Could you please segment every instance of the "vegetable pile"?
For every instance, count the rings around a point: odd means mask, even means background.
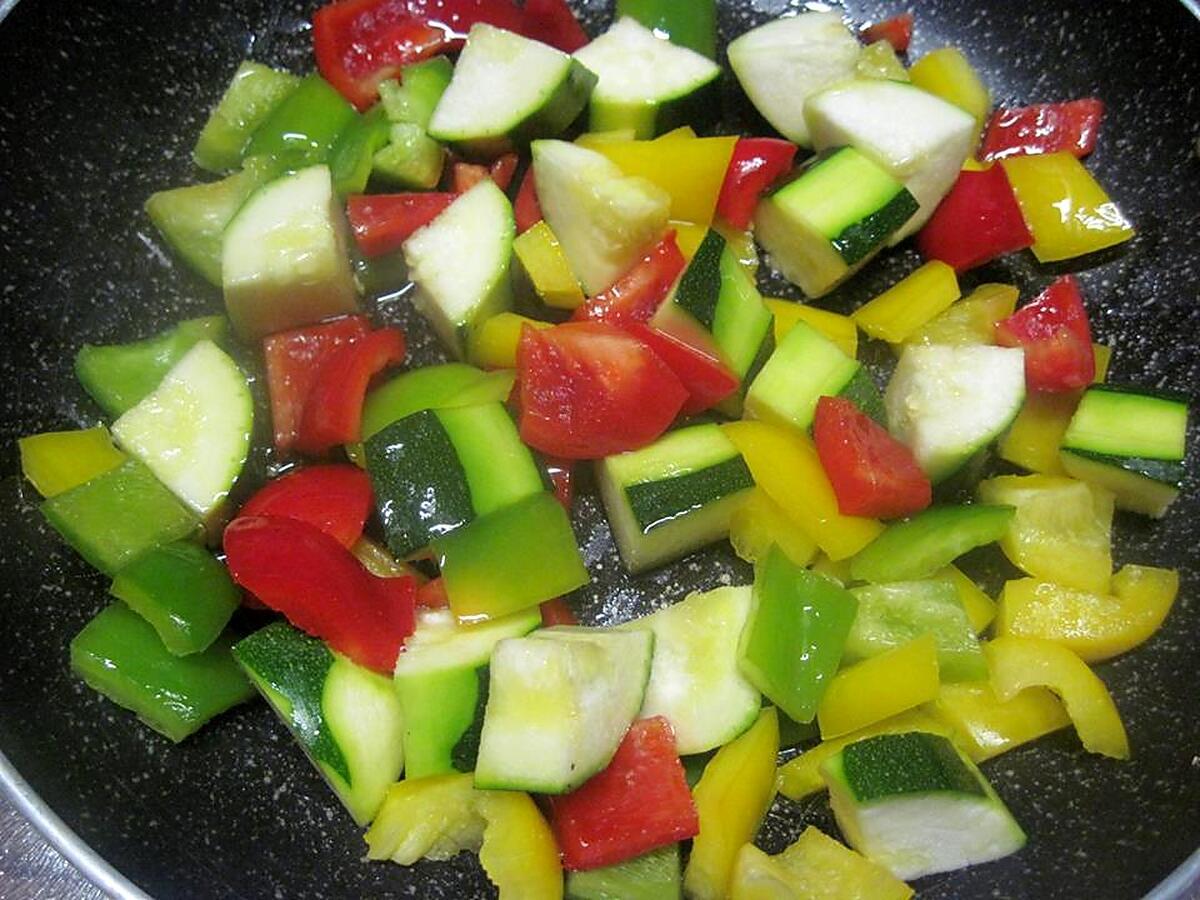
[[[174,742],[258,692],[284,721],[365,835],[369,858],[409,865],[473,850],[503,898],[908,898],[908,881],[1018,853],[1027,837],[977,764],[1070,725],[1087,751],[1124,759],[1131,753],[1119,712],[1093,665],[1145,643],[1166,620],[1179,587],[1176,571],[1112,560],[1114,510],[1164,517],[1182,485],[1188,408],[1175,394],[1106,380],[1110,350],[1093,342],[1087,299],[1072,274],[1035,288],[979,282],[974,268],[1027,249],[1042,263],[1078,260],[1131,239],[1134,229],[1080,161],[1095,147],[1104,110],[1097,98],[993,110],[988,89],[959,50],[942,47],[905,66],[912,14],[851,30],[836,12],[808,12],[766,23],[728,43],[731,75],[778,136],[711,135],[720,81],[713,3],[619,0],[613,25],[591,40],[562,0],[375,0],[338,0],[312,19],[317,72],[303,77],[243,62],[202,130],[193,157],[218,179],[153,194],[145,209],[175,253],[222,294],[225,310],[137,343],[80,348],[75,372],[111,425],[24,437],[20,457],[48,523],[111,583],[112,602],[70,644],[77,675]],[[624,566],[633,573],[665,565],[724,539],[754,568],[753,582],[653,602],[658,611],[609,628],[577,623],[570,595],[591,580],[571,524],[573,497],[588,463]],[[777,791],[794,800],[827,790],[845,845],[812,828],[777,856],[752,843]],[[924,261],[849,316],[812,304],[910,236]],[[406,367],[406,334],[361,300],[407,289],[406,296],[443,344],[447,362]],[[265,384],[278,477],[259,485],[243,475],[255,431],[254,382]],[[995,601],[954,562],[997,544],[1014,574]],[[898,360],[883,390],[858,356],[859,332],[894,349]],[[764,298],[758,290],[759,246],[803,298]]]

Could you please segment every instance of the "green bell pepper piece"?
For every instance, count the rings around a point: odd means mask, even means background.
[[[332,86],[316,73],[306,77],[270,114],[253,134],[245,150],[245,156],[272,158],[289,170],[326,162],[339,135],[357,119],[356,111]]]
[[[616,864],[589,870],[568,872],[565,891],[566,900],[610,900],[615,897],[624,900],[678,900],[682,895],[682,878],[680,845],[676,843],[664,846]]]
[[[253,133],[281,102],[295,90],[300,82],[299,78],[289,73],[272,69],[257,62],[244,61],[236,71],[218,104],[211,112],[193,150],[193,158],[198,167],[211,172],[219,173],[237,168],[242,159],[244,149]]]
[[[429,136],[422,127],[410,123],[391,124],[388,145],[379,150],[373,157],[373,175],[406,189],[417,190],[428,190],[434,188],[440,179],[446,155],[441,144]]]
[[[253,697],[255,692],[230,653],[231,641],[228,636],[219,639],[205,651],[185,657],[177,657],[168,652],[149,623],[120,603],[114,603],[94,618],[70,643],[71,668],[90,686],[117,704],[135,712],[145,723],[173,741],[181,741],[218,714]]]
[[[453,72],[453,66],[449,59],[442,55],[402,67],[399,80],[383,81],[379,87],[380,99],[389,120],[394,123],[409,123],[427,129],[435,108],[450,82]]]
[[[335,191],[342,196],[363,192],[366,188],[372,169],[375,154],[389,143],[390,124],[381,105],[376,105],[350,123],[337,138],[331,150],[329,163]]]
[[[716,59],[716,5],[714,0],[617,0],[616,17],[629,16],[657,34],[665,34],[671,42],[691,49],[711,59]]]

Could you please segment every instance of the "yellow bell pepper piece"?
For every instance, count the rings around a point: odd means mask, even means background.
[[[849,734],[932,700],[938,695],[939,679],[936,642],[933,635],[925,635],[906,644],[841,670],[829,683],[818,707],[817,717],[823,739]]]
[[[955,346],[974,345],[991,345],[995,343],[995,323],[1013,314],[1019,295],[1018,289],[1011,285],[990,283],[979,286],[968,296],[954,303],[950,307],[917,330],[907,338],[905,344],[938,344]],[[904,344],[894,349],[902,352]]]
[[[950,565],[933,575],[933,579],[943,581],[954,586],[972,627],[976,634],[982,633],[993,621],[997,612],[996,603],[970,578],[954,565]]]
[[[983,481],[978,485],[978,495],[984,503],[1013,506],[1017,510],[999,544],[1008,559],[1023,571],[1040,579],[1084,591],[1103,593],[1108,591],[1112,572],[1111,536],[1115,499],[1109,490],[1066,477],[1036,474],[1024,476],[1001,476]]]
[[[730,518],[729,539],[739,558],[751,563],[759,562],[765,558],[772,545],[777,545],[796,566],[806,566],[817,553],[816,545],[810,536],[801,528],[760,488],[754,487],[745,502],[734,511]]]
[[[486,823],[479,855],[480,861],[490,881],[498,887],[500,900],[560,900],[563,896],[563,877],[557,844],[550,828],[529,795],[521,792],[493,791],[478,791],[477,796],[477,809]]]
[[[1132,238],[1135,232],[1131,224],[1079,160],[1066,151],[1051,154],[1010,157],[1001,161],[1016,196],[1024,218],[1034,238],[1032,249],[1038,261],[1049,262],[1072,258],[1117,245]]]
[[[976,764],[1072,724],[1061,701],[1050,690],[1035,687],[1024,690],[1006,702],[998,700],[989,682],[963,682],[942,685],[936,704],[936,714],[954,729],[956,740]]]
[[[845,559],[855,554],[882,533],[883,525],[876,520],[842,515],[838,509],[837,500],[811,440],[803,434],[761,422],[740,421],[725,424],[721,427],[743,456],[756,482],[813,540],[833,560]]]
[[[545,221],[541,221],[515,238],[513,248],[521,269],[537,296],[548,306],[559,309],[572,310],[581,305],[585,299],[581,286],[570,265],[554,233]]]
[[[669,140],[621,141],[600,141],[590,148],[607,157],[628,175],[644,177],[666,191],[671,197],[670,219],[706,228],[711,223],[719,194],[737,139],[733,137],[693,138],[676,137]]]
[[[477,850],[482,841],[485,823],[475,807],[472,773],[455,773],[401,781],[389,787],[382,805],[364,839],[368,847],[367,857],[372,860],[390,860],[403,865],[411,865],[420,859],[447,860],[465,849]]]
[[[838,753],[845,747],[860,740],[882,734],[901,733],[920,731],[949,736],[952,730],[946,722],[933,716],[923,708],[917,708],[845,735],[821,742],[780,767],[780,793],[792,800],[797,800],[826,790],[826,785],[819,769],[825,761]]]
[[[891,44],[885,40],[877,40],[862,49],[855,64],[855,75],[860,78],[872,78],[876,79],[909,82],[910,76]]]
[[[1097,384],[1104,383],[1106,379],[1107,373],[1110,365],[1112,353],[1112,349],[1105,345],[1097,343],[1093,343],[1093,353],[1095,365],[1095,372],[1092,383]]]
[[[779,727],[775,707],[763,709],[750,729],[718,751],[707,764],[693,794],[699,817],[700,831],[694,839],[690,858],[684,873],[684,892],[691,900],[724,900],[728,895],[736,856],[742,846],[753,840],[777,791],[776,757],[779,747]]]
[[[503,312],[491,317],[471,333],[468,344],[468,357],[472,364],[485,369],[515,369],[517,349],[523,327],[527,325],[537,329],[551,328],[551,323],[538,321],[512,312]]]
[[[1079,401],[1077,394],[1030,393],[1010,428],[1000,441],[998,451],[1001,458],[1031,471],[1048,475],[1065,475],[1059,452],[1065,434]]]
[[[685,259],[689,261],[693,258],[708,231],[708,225],[699,225],[681,221],[671,220],[667,227],[675,231],[677,245]]]
[[[1001,702],[1013,699],[1022,691],[1031,687],[1047,687],[1060,697],[1085,748],[1089,751],[1120,759],[1129,759],[1130,751],[1127,736],[1118,711],[1103,681],[1073,652],[1060,644],[1038,639],[1002,636],[984,644],[984,650],[988,660],[993,691]]]
[[[929,52],[910,67],[909,76],[913,84],[942,98],[967,112],[976,120],[977,131],[981,129],[991,107],[990,95],[986,86],[961,51],[951,46]]]
[[[1173,604],[1178,591],[1178,573],[1172,570],[1130,565],[1112,577],[1112,593],[1088,592],[1030,578],[1008,581],[1002,594],[996,634],[1051,640],[1066,646],[1086,662],[1098,662],[1131,650],[1152,636],[1161,625]]]
[[[113,446],[108,430],[103,426],[96,426],[89,429],[42,433],[20,438],[18,442],[22,472],[40,494],[47,498],[60,494],[120,465],[125,461],[126,455]]]
[[[938,259],[926,263],[896,284],[855,311],[851,316],[860,329],[872,337],[893,343],[903,342],[958,300],[961,295],[954,269]]]
[[[964,162],[961,171],[970,172],[980,172],[989,170],[994,163],[986,162],[981,162],[973,157],[968,157]]]
[[[731,888],[730,900],[794,900],[801,898],[857,898],[864,900],[906,900],[913,896],[913,890],[886,869],[824,834],[810,825],[796,841],[780,854],[769,856],[749,842],[738,853]]]
[[[842,352],[853,359],[857,357],[858,330],[853,319],[847,316],[806,305],[799,301],[780,299],[766,299],[765,303],[774,316],[774,335],[776,344],[780,343],[788,332],[799,322],[803,322],[811,326],[837,345]]]

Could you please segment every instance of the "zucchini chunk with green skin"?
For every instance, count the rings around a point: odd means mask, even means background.
[[[809,297],[823,296],[862,267],[917,210],[917,202],[898,180],[853,147],[845,147],[818,157],[795,179],[759,201],[755,214],[755,235],[781,273]]]
[[[450,607],[460,622],[474,622],[508,615],[565,594],[589,582],[567,514],[552,494],[544,491],[477,519],[436,540],[431,547],[440,567]]]
[[[911,84],[891,80],[861,79],[838,84],[810,97],[805,105],[805,116],[814,146],[819,151],[848,145],[858,150],[903,184],[920,208],[890,236],[890,246],[919,230],[951,188],[977,140],[978,128],[972,116],[954,105]]]
[[[576,52],[575,59],[599,76],[589,104],[589,129],[594,132],[632,129],[634,138],[650,138],[697,119],[707,112],[721,69],[713,61],[689,49],[658,38],[654,33],[630,17],[622,17],[604,33]]]
[[[173,656],[163,645],[153,627],[146,620],[120,603],[113,603],[94,618],[70,643],[71,669],[90,686],[114,702],[136,713],[144,723],[173,741],[180,742],[221,712],[250,699],[255,693],[230,654],[231,639],[222,637],[202,652],[184,657]]]
[[[640,717],[665,716],[675,730],[677,751],[681,756],[702,753],[725,744],[748,729],[757,718],[762,701],[758,691],[739,670],[739,640],[749,615],[752,597],[750,586],[735,586],[693,594],[665,609],[618,626],[622,630],[650,631],[656,637],[653,664]]]
[[[597,479],[622,560],[629,572],[641,571],[681,557],[728,535],[730,517],[754,486],[753,477],[737,449],[716,424],[709,423],[679,429],[638,450],[607,457],[597,464]]]
[[[488,663],[494,645],[501,639],[523,636],[541,625],[540,609],[535,608],[477,625],[458,625],[448,610],[427,610],[420,613],[414,633],[406,640],[404,652],[399,655],[394,673],[394,685],[400,700],[404,729],[405,777],[416,778],[456,771],[473,771],[478,747],[478,731],[487,701]]]
[[[739,644],[739,667],[749,680],[793,721],[807,723],[813,720],[825,685],[838,669],[847,637],[855,620],[857,604],[853,595],[831,581],[792,563],[778,547],[773,546],[764,562],[756,567],[753,603]]]
[[[1065,471],[1074,477],[1107,488],[1115,495],[1118,507],[1160,518],[1178,495],[1184,476],[1188,411],[1186,399],[1172,394],[1105,384],[1091,386],[1085,392],[1065,434],[1060,455]]]
[[[286,725],[359,826],[370,822],[382,803],[388,786],[398,779],[403,767],[403,731],[400,704],[389,680],[331,651],[324,643],[279,620],[236,643],[232,653],[251,680]]]
[[[876,539],[850,560],[850,572],[853,579],[877,584],[930,578],[969,550],[1000,540],[1007,531],[1015,513],[1015,507],[1002,505],[968,504],[957,506],[939,506],[928,509],[909,519],[891,525]]]
[[[299,86],[300,79],[294,75],[246,59],[240,64],[216,107],[211,111],[192,152],[194,163],[203,170],[218,173],[237,168],[252,134],[283,100]]]
[[[152,548],[197,535],[201,526],[195,515],[137,459],[130,459],[119,466],[44,501],[40,508],[50,525],[92,566],[111,576],[131,561]]]
[[[341,204],[334,190],[329,169],[322,165],[304,169],[266,184],[250,197],[226,227],[222,247],[222,283],[227,311],[236,331],[244,340],[251,341],[274,332],[313,323],[328,317],[357,312],[356,291],[349,261]]]
[[[415,232],[403,245],[403,254],[417,290],[415,303],[453,354],[459,358],[465,357],[470,332],[489,317],[512,308],[512,298],[509,274],[515,228],[512,206],[505,195],[490,178],[485,178],[460,196],[428,225]]]
[[[568,793],[608,765],[628,727],[641,708],[650,674],[654,636],[651,632],[574,627],[556,627],[497,642],[491,657],[488,698],[475,773],[475,787],[557,794]]]
[[[203,651],[217,639],[241,602],[241,593],[234,584],[225,566],[198,544],[180,541],[153,549],[135,559],[116,574],[109,592],[124,602],[153,626],[167,649],[178,657]]]
[[[235,362],[211,341],[203,340],[193,346],[168,372],[155,390],[116,420],[111,429],[115,440],[126,452],[144,462],[158,478],[203,520],[217,513],[241,473],[249,451],[254,412],[248,381]]]
[[[399,79],[383,81],[379,87],[380,101],[387,117],[392,123],[410,123],[427,130],[438,103],[451,81],[455,67],[446,56],[438,56],[402,67]]]
[[[533,170],[538,200],[545,219],[558,240],[585,293],[594,297],[627,272],[666,230],[671,199],[663,189],[641,177],[625,175],[619,167],[600,153],[564,141],[540,140],[532,143]]]
[[[678,900],[682,895],[682,882],[680,845],[676,843],[665,846],[617,864],[589,870],[567,872],[565,896],[568,900]]]
[[[760,114],[786,138],[805,147],[812,146],[804,111],[806,98],[825,87],[854,75],[861,50],[860,42],[845,25],[839,11],[806,13],[769,22],[743,34],[728,45],[728,54],[730,65],[744,91]]]
[[[219,343],[224,339],[227,329],[227,320],[222,316],[210,316],[183,321],[168,331],[150,338],[123,344],[109,345],[84,344],[77,353],[74,366],[76,376],[84,388],[109,417],[118,417],[134,406],[155,389],[169,370],[198,342],[206,339]]]
[[[453,144],[464,154],[492,158],[527,144],[535,138],[554,137],[567,128],[583,110],[598,78],[576,59],[546,44],[481,22],[472,26],[450,82],[433,113],[429,126],[430,137]]]
[[[933,634],[937,646],[938,666],[941,679],[949,682],[986,680],[988,672],[982,649],[954,585],[940,581],[909,581],[856,587],[850,591],[857,600],[858,611],[848,635],[845,647],[846,661],[854,662],[894,649],[925,634]]]
[[[884,393],[888,422],[892,435],[912,449],[920,465],[934,483],[942,482],[957,472],[1003,433],[1017,416],[1025,398],[1024,354],[1021,349],[984,346],[923,345],[906,347]]]
[[[851,744],[823,764],[822,769],[837,822],[850,845],[904,881],[998,859],[1015,852],[1025,845],[1026,835],[976,766],[945,737],[921,732],[878,735]]]
[[[489,403],[455,408],[419,411],[387,426],[365,441],[367,468],[374,489],[375,503],[390,550],[403,559],[466,523],[547,489],[541,471],[530,450],[521,442],[515,425],[502,403]]]

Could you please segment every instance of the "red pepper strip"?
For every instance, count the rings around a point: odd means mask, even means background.
[[[304,414],[295,445],[299,451],[311,454],[322,454],[337,445],[360,440],[362,406],[370,379],[385,368],[398,364],[403,360],[406,350],[404,333],[397,328],[387,327],[375,331],[352,343],[340,348],[328,357],[320,367],[305,404]]]
[[[347,214],[354,240],[365,257],[374,257],[396,250],[417,230],[432,221],[456,199],[456,193],[399,193],[399,194],[353,195],[347,199]]]
[[[713,351],[696,347],[674,335],[639,323],[631,323],[623,326],[625,330],[647,345],[674,372],[689,394],[681,410],[683,415],[693,415],[713,407],[734,393],[740,384],[739,379],[719,358]]]
[[[905,53],[910,45],[913,30],[914,16],[909,11],[890,18],[864,27],[859,32],[860,39],[866,44],[870,44],[880,40],[886,40],[897,53]]]
[[[568,53],[572,53],[581,48],[591,40],[565,0],[525,0],[523,8],[527,18],[526,35]]]
[[[382,579],[371,575],[345,547],[313,525],[295,519],[256,516],[236,518],[224,531],[226,559],[232,579],[269,607],[284,614],[293,625],[326,641],[335,650],[372,670],[390,674],[406,637],[414,628],[415,579],[406,577]]]
[[[622,325],[632,322],[649,322],[686,266],[686,261],[676,241],[675,233],[672,229],[633,267],[602,292],[589,299],[574,311],[572,319],[576,321],[601,321],[616,325]]]
[[[797,150],[796,145],[784,140],[771,138],[741,138],[736,143],[717,202],[716,213],[733,227],[744,230],[748,227],[760,196],[771,184],[790,169]]]
[[[540,610],[544,628],[559,625],[578,625],[578,619],[570,608],[562,598],[556,598],[540,604]]]
[[[319,367],[325,358],[341,346],[367,334],[371,327],[364,316],[349,316],[321,324],[277,333],[264,339],[263,347],[276,450],[284,454],[292,448],[302,421],[305,403]]]
[[[999,345],[1024,348],[1026,381],[1030,391],[1063,392],[1085,388],[1095,378],[1095,360],[1088,317],[1075,276],[1068,275],[1059,278],[1030,303],[997,324],[995,334]]]
[[[542,221],[543,216],[536,192],[535,180],[532,165],[526,171],[524,175],[514,203],[514,212],[517,234],[522,233]]]
[[[841,514],[879,518],[894,518],[914,513],[931,505],[932,486],[908,447],[898,441],[847,399],[824,396],[818,401],[813,424],[813,437],[820,461],[832,485]]]
[[[507,191],[512,181],[520,158],[514,153],[507,153],[494,160],[489,168],[488,173],[496,185],[503,191]]]
[[[443,609],[448,607],[448,598],[443,579],[439,577],[427,582],[417,588],[416,599],[416,605],[428,609]]]
[[[488,167],[481,165],[458,161],[452,165],[452,174],[451,189],[457,195],[465,192],[483,180],[489,177]]]
[[[240,509],[239,516],[272,516],[305,521],[329,535],[347,548],[352,547],[362,535],[364,524],[371,509],[373,497],[370,479],[362,469],[354,465],[332,464],[305,467],[269,482],[252,496]]]
[[[546,455],[543,460],[553,486],[556,498],[569,514],[573,501],[573,474],[574,462]]]
[[[998,108],[989,123],[982,145],[980,158],[985,161],[1002,159],[1010,156],[1048,154],[1064,150],[1082,158],[1093,151],[1105,109],[1103,101],[1095,98],[1086,98],[1067,102],[1040,104],[1019,108]]]
[[[1033,241],[1003,167],[996,165],[982,171],[963,171],[916,239],[924,258],[941,260],[961,272],[986,263],[1002,255],[1029,247]]]
[[[673,729],[663,716],[633,722],[608,766],[570,794],[548,798],[552,827],[562,854],[565,869],[582,870],[617,864],[667,844],[693,837],[699,832],[699,817],[676,749]]]

